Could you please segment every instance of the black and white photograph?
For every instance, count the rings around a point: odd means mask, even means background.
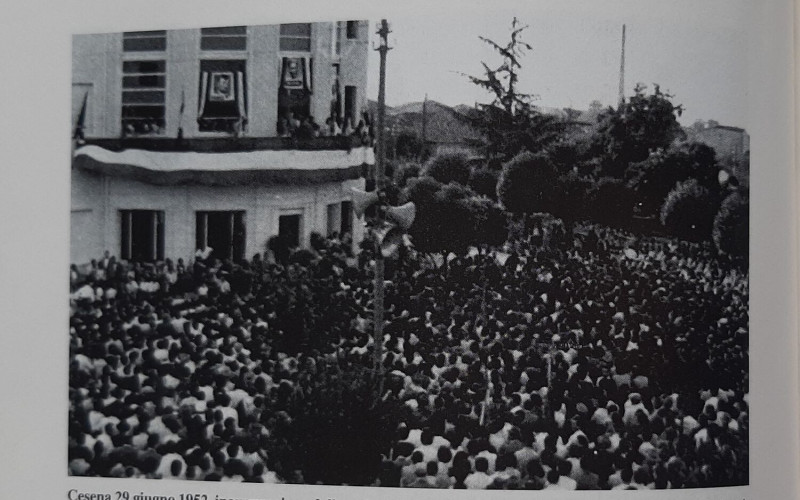
[[[791,0],[668,0],[576,0],[287,2],[272,0],[137,2],[66,0],[47,7],[14,2],[0,32],[6,47],[0,65],[21,84],[0,95],[3,101],[2,294],[3,332],[0,497],[83,500],[345,500],[376,498],[446,498],[524,498],[595,498],[635,489],[637,498],[722,499],[793,498],[800,489],[800,363],[798,279],[797,73]]]
[[[67,471],[70,476],[412,488],[519,490],[640,490],[705,488],[749,485],[750,450],[749,327],[750,132],[747,127],[746,61],[740,57],[745,18],[734,11],[723,20],[666,27],[650,17],[612,10],[603,15],[500,9],[480,18],[466,15],[457,33],[442,41],[435,34],[445,19],[409,13],[406,17],[77,34],[72,37],[72,94],[70,215],[68,435]]]

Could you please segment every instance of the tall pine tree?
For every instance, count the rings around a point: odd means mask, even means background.
[[[522,40],[522,33],[528,27],[521,24],[515,16],[512,22],[510,40],[504,46],[486,37],[478,37],[501,56],[502,63],[493,69],[486,62],[482,62],[484,71],[482,76],[464,75],[473,83],[483,88],[494,96],[489,104],[480,104],[468,115],[471,122],[482,132],[483,140],[479,145],[488,157],[506,161],[514,157],[523,150],[538,152],[557,139],[562,129],[562,124],[553,116],[541,114],[532,103],[537,96],[519,91],[518,86],[522,58],[527,51],[533,50],[532,46]]]

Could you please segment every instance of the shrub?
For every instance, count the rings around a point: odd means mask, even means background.
[[[552,209],[551,204],[557,189],[557,173],[547,156],[524,152],[515,157],[504,165],[497,187],[498,198],[505,209],[510,212],[517,214],[528,214],[538,212],[548,212]]]
[[[607,177],[603,177],[591,188],[587,196],[588,199],[586,209],[591,219],[599,222],[618,227],[627,227],[633,216],[634,195],[624,182],[618,179]]]
[[[399,165],[396,169],[394,175],[394,182],[398,188],[404,188],[410,179],[419,177],[422,168],[420,164],[414,162],[410,162]]]
[[[457,150],[451,150],[436,153],[426,164],[424,170],[425,175],[432,177],[442,184],[447,184],[454,182],[465,186],[468,185],[470,177],[470,167],[468,157],[465,151]]]
[[[409,180],[405,189],[404,189],[400,198],[400,203],[405,203],[409,201],[415,202],[419,208],[433,201],[437,192],[441,189],[442,185],[432,177],[424,176],[410,179]]]
[[[590,194],[595,186],[590,179],[583,177],[573,171],[560,177],[558,182],[559,190],[559,195],[553,201],[553,215],[561,218],[567,223],[576,221],[585,218],[592,218],[596,216],[598,212],[592,206],[588,204]]]
[[[626,170],[625,175],[630,187],[635,191],[640,212],[645,215],[657,215],[669,191],[679,182],[694,178],[713,195],[719,192],[719,185],[717,178],[719,168],[716,163],[714,150],[706,145],[697,143],[680,143],[671,146],[666,150],[653,153],[644,161],[630,164]]]
[[[494,202],[486,198],[472,197],[469,202],[469,208],[472,215],[473,227],[473,233],[472,244],[498,247],[505,243],[508,238],[508,234],[506,213]]]
[[[722,253],[737,257],[747,257],[749,250],[749,195],[735,191],[724,199],[714,220],[712,232],[712,238],[718,250]]]
[[[477,168],[472,171],[471,176],[469,181],[469,185],[477,194],[482,195],[494,200],[497,196],[497,187],[500,175],[498,171],[487,168]]]
[[[417,135],[408,133],[400,133],[397,137],[395,143],[395,153],[398,158],[419,158],[424,156],[425,147],[421,139]]]
[[[409,232],[416,250],[423,253],[451,253],[462,254],[470,245],[493,244],[504,241],[507,235],[505,228],[505,216],[491,200],[479,197],[468,187],[454,182],[444,185],[429,176],[411,179],[402,194],[401,202],[413,201],[417,206],[416,218]]]
[[[701,241],[710,239],[715,215],[719,204],[717,199],[706,188],[702,187],[696,179],[691,179],[678,184],[668,194],[661,209],[660,216],[661,223],[674,235],[691,241]]]

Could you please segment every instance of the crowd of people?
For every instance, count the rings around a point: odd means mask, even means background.
[[[732,485],[748,483],[748,271],[716,255],[711,246],[631,234],[589,224],[570,231],[540,225],[502,248],[474,250],[463,256],[450,256],[440,267],[410,250],[387,268],[382,399],[398,406],[396,434],[383,452],[382,471],[373,483],[380,486],[485,489],[657,489]],[[267,255],[236,263],[208,258],[151,265],[122,262],[107,254],[83,273],[74,267],[71,274],[69,469],[72,475],[267,482],[302,481],[297,471],[286,471],[270,450],[274,436],[292,422],[291,405],[322,367],[331,363],[372,366],[374,342],[372,334],[372,263],[369,247],[355,257],[346,243],[334,238],[319,242],[313,251],[277,263]]]
[[[289,137],[297,139],[309,139],[317,137],[339,137],[344,136],[357,138],[363,144],[367,145],[371,144],[375,136],[372,120],[368,113],[364,111],[358,120],[349,116],[341,117],[334,115],[329,116],[323,124],[318,123],[312,115],[304,116],[291,112],[287,112],[278,120],[277,131],[279,137]]]

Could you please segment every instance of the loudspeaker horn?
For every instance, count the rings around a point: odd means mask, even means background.
[[[392,257],[403,243],[403,232],[397,225],[389,223],[383,223],[380,227],[375,229],[374,232],[380,251],[384,258]]]
[[[372,205],[379,201],[379,196],[377,191],[369,192],[354,188],[351,188],[352,196],[353,210],[357,217],[362,217],[367,209]]]
[[[409,229],[415,219],[416,211],[416,205],[412,202],[408,202],[400,206],[392,207],[387,208],[385,212],[387,220],[395,223],[404,231]]]

